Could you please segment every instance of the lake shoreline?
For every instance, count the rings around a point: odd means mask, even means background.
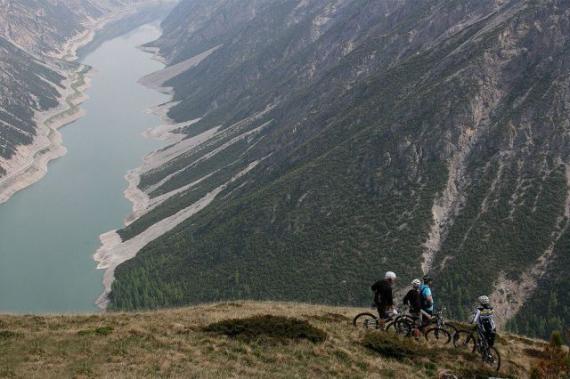
[[[116,229],[99,235],[100,246],[93,255],[93,259],[97,264],[97,269],[105,271],[103,277],[103,291],[98,298],[95,303],[101,310],[105,311],[109,303],[108,296],[111,292],[111,287],[114,280],[114,271],[118,265],[135,256],[138,251],[126,255],[119,252],[124,243]],[[145,172],[144,168],[156,150],[143,157],[143,164],[128,171],[124,178],[128,184],[123,193],[124,197],[132,204],[132,211],[124,220],[124,226],[127,226],[146,213],[149,208],[150,198],[139,186],[141,175]],[[167,115],[168,110],[174,105],[171,97],[170,101],[163,105],[150,108],[148,112],[160,117],[160,125],[145,131],[142,137],[174,143],[184,136],[172,134],[172,129],[178,127]],[[149,89],[167,94],[169,89],[165,87],[159,87],[147,85],[141,79],[138,83]],[[154,56],[151,58],[165,65],[163,60],[156,59],[158,55],[156,51],[151,51],[147,48],[140,47],[141,51]]]
[[[60,90],[60,104],[56,108],[43,112],[37,112],[35,116],[37,127],[37,134],[31,144],[19,146],[14,157],[4,162],[7,168],[6,175],[0,178],[0,205],[6,202],[18,192],[41,180],[47,173],[50,162],[65,155],[67,151],[63,143],[63,139],[59,130],[83,117],[85,113],[80,106],[89,97],[85,94],[90,85],[93,72],[90,68],[78,63],[78,68],[67,70],[52,68],[57,70],[64,78],[64,89]],[[109,14],[86,25],[86,30],[71,38],[62,45],[60,49],[47,55],[49,57],[72,63],[78,60],[78,51],[93,41],[97,33],[111,23],[116,22],[133,15],[145,9],[162,4],[161,0],[150,0],[142,3],[116,9]]]
[[[198,65],[222,45],[219,45],[180,63],[149,74],[139,80],[139,84],[163,94],[169,95],[171,99],[159,106],[150,108],[149,112],[160,117],[161,123],[156,127],[148,129],[143,133],[144,137],[164,142],[163,146],[144,156],[142,165],[129,171],[125,177],[129,187],[123,192],[125,198],[131,202],[133,211],[124,219],[124,226],[128,226],[172,197],[198,184],[209,177],[208,175],[192,183],[159,196],[151,198],[149,194],[170,178],[170,176],[143,190],[139,187],[142,175],[160,167],[179,156],[206,143],[217,136],[221,127],[213,127],[191,138],[186,138],[186,134],[176,133],[181,129],[199,122],[201,118],[178,123],[168,117],[169,110],[177,104],[172,88],[163,84],[182,72]],[[206,207],[230,184],[244,175],[257,166],[264,158],[251,164],[228,181],[204,195],[201,199],[171,215],[151,225],[145,230],[130,239],[123,241],[116,228],[100,235],[100,246],[92,257],[97,263],[97,269],[105,270],[103,281],[104,290],[95,303],[100,309],[106,310],[109,304],[109,294],[111,293],[115,269],[123,263],[133,258],[147,245],[170,231]],[[158,53],[157,49],[142,48],[145,53],[153,54],[153,59],[161,62],[166,61]],[[253,117],[257,117],[272,109],[269,108]]]
[[[85,112],[79,106],[88,99],[85,91],[90,87],[92,70],[83,65],[79,69],[66,73],[66,89],[61,92],[62,102],[56,109],[36,115],[38,133],[32,144],[18,147],[19,152],[14,159],[8,161],[8,167],[13,166],[6,176],[0,180],[0,204],[7,202],[13,195],[38,181],[46,175],[49,162],[65,155],[67,151],[63,144],[63,140],[59,129],[74,122],[84,116]]]
[[[177,104],[173,100],[174,94],[171,88],[163,85],[165,81],[159,78],[160,82],[147,79],[168,71],[165,59],[158,54],[158,50],[145,47],[139,48],[146,53],[151,54],[153,59],[166,65],[163,69],[149,74],[141,78],[138,83],[147,88],[171,96],[169,101],[159,106],[151,107],[148,112],[160,117],[160,125],[145,131],[142,135],[146,138],[164,142],[164,146],[144,156],[141,165],[127,172],[125,179],[128,184],[122,195],[132,204],[132,211],[124,220],[124,227],[129,225],[165,201],[176,193],[170,193],[153,199],[143,190],[139,186],[142,175],[166,162],[181,149],[177,146],[186,138],[184,134],[174,133],[177,129],[196,123],[199,119],[178,123],[168,117],[168,111]],[[172,217],[155,224],[135,238],[124,242],[116,229],[99,235],[100,246],[93,255],[93,259],[97,262],[97,269],[104,270],[103,284],[104,290],[96,301],[96,305],[102,310],[106,310],[109,303],[108,296],[111,292],[115,269],[124,262],[135,257],[144,246],[176,226],[182,220],[177,221]],[[197,146],[207,141],[215,135],[219,128],[214,128],[188,140],[190,146]],[[210,54],[205,54],[202,59],[206,58]],[[188,149],[185,145],[182,149]],[[212,49],[210,53],[216,50]]]

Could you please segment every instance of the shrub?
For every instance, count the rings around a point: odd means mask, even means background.
[[[224,335],[234,338],[238,338],[246,340],[253,340],[263,338],[269,338],[275,340],[307,340],[316,343],[324,342],[327,337],[326,332],[313,326],[306,321],[290,318],[268,315],[263,316],[254,316],[249,318],[226,320],[211,324],[204,328],[204,331]]]
[[[550,342],[551,347],[556,348],[561,348],[563,344],[563,339],[561,333],[558,331],[553,331],[551,335]]]
[[[87,335],[100,335],[104,336],[108,335],[112,333],[114,329],[112,327],[107,326],[103,327],[99,327],[95,329],[92,329],[82,330],[77,333],[82,336]]]
[[[392,358],[400,360],[407,358],[413,358],[419,355],[429,354],[430,352],[421,346],[412,343],[411,340],[403,340],[399,338],[392,337],[384,333],[367,333],[363,340],[363,345],[372,350],[387,358]]]
[[[419,343],[415,343],[413,339],[396,337],[382,332],[372,332],[365,335],[362,343],[366,347],[386,358],[390,358],[400,360],[409,360],[424,368],[428,374],[433,372],[438,369],[449,369],[448,374],[460,378],[468,379],[471,378],[487,378],[496,376],[496,372],[481,366],[479,360],[474,358],[474,354],[459,351],[451,347],[440,348],[427,346]]]
[[[95,329],[95,334],[100,335],[108,335],[112,333],[114,328],[106,326],[108,327],[100,327]]]
[[[0,330],[0,340],[7,339],[11,338],[16,336],[16,333],[13,332],[8,330]]]
[[[316,321],[318,321],[328,323],[336,323],[347,322],[351,321],[350,318],[340,314],[327,312],[328,313],[326,313],[322,315],[304,315],[302,316]]]

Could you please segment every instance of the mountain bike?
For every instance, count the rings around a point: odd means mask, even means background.
[[[501,363],[501,358],[498,350],[494,347],[489,345],[488,341],[481,327],[477,326],[476,330],[459,330],[453,337],[453,343],[456,348],[463,349],[474,353],[477,352],[481,355],[482,360],[484,364],[498,371],[499,371]]]
[[[383,330],[387,332],[390,332],[401,335],[410,335],[412,328],[412,316],[408,315],[405,310],[403,313],[387,319],[382,319],[370,312],[363,312],[354,317],[352,322],[354,327],[361,327],[365,329],[376,330]],[[371,308],[376,308],[376,306],[372,304]]]
[[[447,323],[444,316],[445,308],[442,308],[431,317],[431,322],[434,326],[429,327],[424,331],[424,335],[427,341],[431,342],[430,343],[443,346],[448,344],[451,342],[452,338],[457,332],[457,328],[451,324]]]

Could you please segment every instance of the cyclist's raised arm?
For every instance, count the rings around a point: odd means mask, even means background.
[[[480,310],[478,309],[476,309],[476,311],[473,316],[472,319],[471,324],[475,324],[478,323],[480,315]]]

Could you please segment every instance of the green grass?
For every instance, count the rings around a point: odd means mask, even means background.
[[[10,338],[0,338],[0,376],[10,378],[62,378],[81,377],[146,378],[229,377],[259,378],[322,377],[367,378],[377,375],[402,379],[421,379],[436,378],[443,370],[467,378],[482,372],[479,360],[447,348],[434,348],[425,343],[399,339],[379,333],[354,328],[349,321],[363,309],[292,303],[258,302],[241,302],[206,304],[195,307],[139,313],[112,313],[92,315],[14,316],[0,315],[0,325],[3,331],[10,331]],[[528,378],[531,368],[544,358],[524,353],[530,349],[544,350],[546,343],[508,335],[498,343],[505,365],[497,376],[504,377]]]

